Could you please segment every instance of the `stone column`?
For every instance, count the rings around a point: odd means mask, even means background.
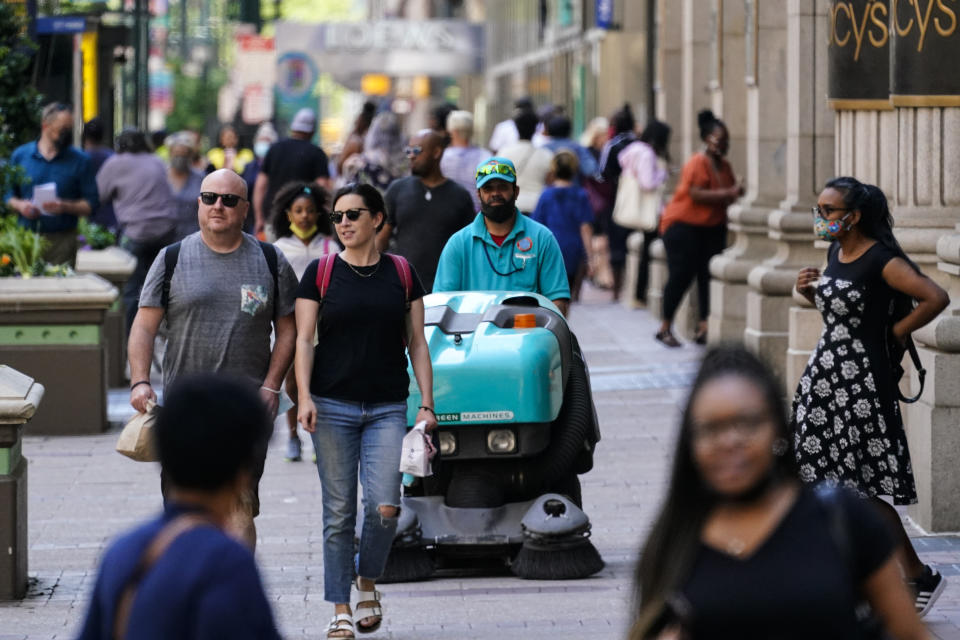
[[[787,11],[786,48],[786,111],[787,135],[785,159],[786,197],[767,219],[769,239],[775,243],[775,254],[750,271],[748,277],[747,314],[744,338],[748,348],[765,357],[782,381],[786,377],[788,346],[791,340],[790,309],[796,305],[792,295],[797,271],[804,266],[820,266],[824,258],[823,250],[814,246],[810,208],[826,176],[832,174],[833,136],[833,118],[825,100],[827,77],[825,66],[816,59],[828,32],[827,9],[825,3],[812,3],[801,0],[789,0],[786,4]],[[806,342],[801,334],[805,330],[798,321],[792,338],[795,345]],[[760,66],[772,53],[766,50],[761,39]],[[812,315],[798,311],[793,314],[798,318]],[[786,390],[787,395],[792,394],[793,388]],[[764,3],[760,3],[762,16]]]
[[[745,114],[746,133],[740,158],[745,158],[745,163],[738,165],[731,150],[730,160],[736,173],[745,178],[748,191],[740,201],[729,208],[729,227],[733,237],[732,246],[711,261],[711,306],[709,322],[710,342],[742,342],[746,325],[747,293],[747,276],[753,268],[774,254],[774,243],[768,236],[768,218],[786,194],[786,54],[786,0],[764,2],[733,3],[739,8],[739,23],[746,31],[740,38],[725,38],[723,47],[733,55],[724,57],[725,76],[735,74],[740,80],[741,112]],[[724,104],[724,113],[729,127],[734,112]],[[724,103],[730,92],[724,91]]]
[[[953,301],[952,305],[932,323],[914,333],[923,367],[928,371],[924,391],[918,403],[902,406],[918,494],[919,503],[909,508],[909,515],[925,529],[933,532],[954,531],[960,528],[960,480],[957,465],[957,457],[960,450],[960,385],[960,223],[954,234],[943,236],[936,245],[940,271]],[[915,373],[911,382],[916,389]]]

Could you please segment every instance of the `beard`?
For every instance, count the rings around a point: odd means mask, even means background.
[[[489,203],[481,201],[481,211],[483,215],[493,223],[503,223],[510,219],[514,214],[516,209],[515,206],[516,199],[514,198],[506,201],[498,200],[493,200]]]

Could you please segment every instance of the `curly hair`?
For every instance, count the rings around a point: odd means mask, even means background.
[[[286,184],[280,189],[274,198],[271,208],[271,225],[276,238],[292,235],[286,213],[300,196],[312,199],[319,215],[317,222],[318,232],[327,235],[332,234],[329,218],[326,214],[329,200],[329,193],[322,187],[314,183],[309,184],[301,181],[295,181]]]

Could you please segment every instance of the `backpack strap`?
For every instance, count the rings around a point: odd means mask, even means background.
[[[409,311],[412,293],[412,272],[409,262],[402,256],[390,253],[386,253],[393,263],[403,286],[405,294],[405,302],[407,310]]]
[[[900,401],[909,404],[917,402],[921,396],[923,392],[926,374],[926,370],[922,365],[914,342],[911,336],[907,336],[906,343],[907,352],[910,354],[911,360],[918,375],[919,383],[919,389],[916,395],[912,397],[905,397],[899,387],[897,389]]]
[[[278,259],[276,249],[273,244],[257,240],[261,249],[273,279],[274,291],[272,298],[274,311],[273,315],[275,316],[277,301],[279,294],[278,267]]]
[[[164,270],[161,295],[161,306],[166,314],[169,302],[170,286],[173,273],[177,264],[182,242],[178,241],[166,247],[164,254]]]
[[[124,640],[128,629],[130,616],[136,595],[140,584],[155,564],[181,535],[195,528],[202,526],[214,526],[210,519],[203,515],[195,513],[188,513],[179,516],[167,522],[150,542],[139,559],[138,563],[124,586],[116,606],[113,628],[113,640]]]
[[[320,301],[321,305],[331,282],[332,272],[337,253],[329,253],[319,257],[316,278],[316,284],[320,297]]]

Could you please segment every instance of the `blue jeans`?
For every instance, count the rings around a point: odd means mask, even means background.
[[[366,403],[338,400],[313,396],[317,411],[316,431],[312,434],[322,491],[323,516],[324,599],[333,603],[349,603],[354,573],[362,578],[375,579],[382,575],[397,527],[402,475],[399,471],[403,437],[406,433],[406,404],[402,402],[382,403]],[[354,565],[354,541],[356,528],[358,471],[363,490],[363,524],[358,553]],[[379,506],[392,506],[397,510],[393,518],[382,517]]]

